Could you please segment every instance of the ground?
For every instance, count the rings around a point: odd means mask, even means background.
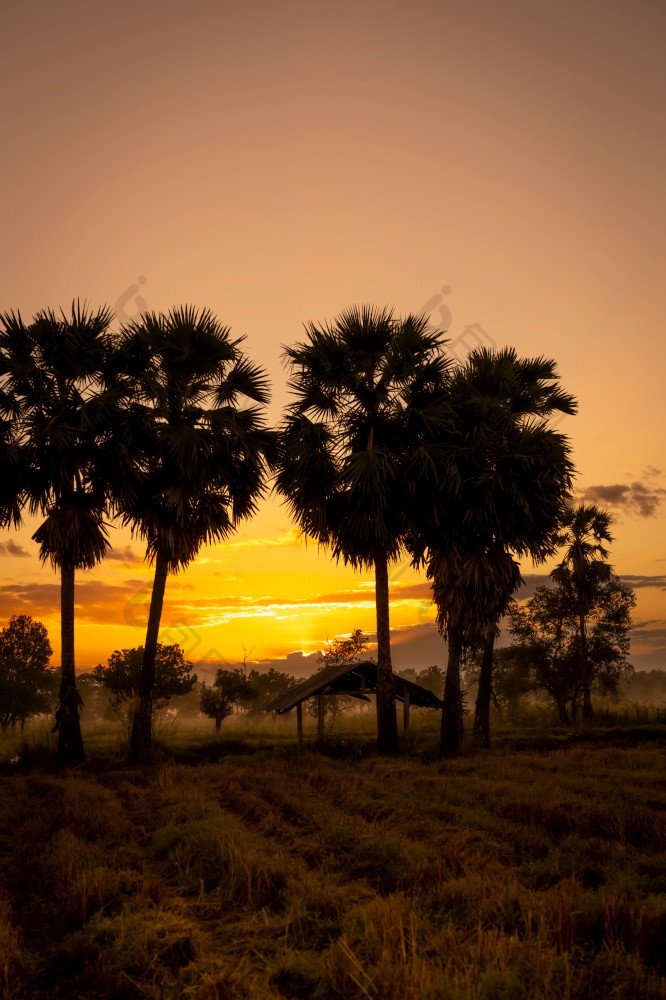
[[[388,760],[342,748],[338,759],[310,751],[299,755],[292,741],[253,746],[212,741],[144,770],[120,768],[106,757],[63,777],[33,763],[24,770],[6,767],[0,780],[0,997],[5,998],[332,998],[391,1000],[537,1000],[541,998],[666,998],[666,732],[654,729],[605,733],[602,739],[545,741],[439,762],[425,755]]]

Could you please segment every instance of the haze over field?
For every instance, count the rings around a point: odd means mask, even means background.
[[[303,321],[329,319],[353,302],[389,303],[400,313],[425,310],[448,331],[458,357],[477,342],[558,359],[564,388],[578,396],[580,412],[559,425],[573,439],[579,497],[606,507],[616,516],[611,562],[638,595],[631,658],[636,667],[666,667],[666,506],[663,253],[665,144],[662,113],[666,11],[647,0],[586,3],[476,0],[462,8],[453,2],[284,4],[136,3],[127,13],[114,4],[35,0],[2,12],[3,238],[0,248],[0,303],[29,317],[40,307],[66,305],[75,297],[113,305],[121,321],[147,306],[158,311],[183,302],[210,307],[272,375],[271,419],[277,422],[288,399],[280,350],[301,337]],[[189,570],[168,581],[161,641],[180,642],[191,660],[283,659],[294,674],[327,638],[375,628],[373,578],[333,564],[327,553],[303,542],[277,499],[268,499],[230,542],[204,549]],[[114,528],[114,550],[101,566],[77,576],[77,655],[80,668],[105,660],[113,650],[142,643],[152,578],[139,542]],[[20,533],[0,535],[0,623],[23,611],[47,624],[58,660],[59,584],[51,568],[40,566],[29,522]],[[391,611],[396,669],[444,661],[426,581],[405,563],[393,566]],[[526,597],[537,582],[528,563]]]

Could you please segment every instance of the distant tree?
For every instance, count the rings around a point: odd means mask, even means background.
[[[443,694],[445,678],[445,672],[437,665],[431,665],[418,671],[414,668],[405,668],[398,673],[406,679],[414,682],[431,691],[441,698]]]
[[[592,663],[589,656],[587,635],[589,614],[594,606],[596,593],[600,584],[610,576],[611,566],[605,561],[609,553],[604,544],[612,542],[610,530],[612,515],[594,505],[582,503],[567,510],[562,521],[561,531],[557,540],[558,544],[566,546],[564,557],[559,565],[551,574],[561,587],[567,590],[577,615],[579,637],[577,651],[581,681],[583,689],[583,720],[589,722],[594,716],[590,694],[592,683]]]
[[[320,665],[315,672],[314,676],[330,666],[359,660],[368,647],[369,639],[360,629],[354,629],[348,638],[328,641],[327,648],[318,658]],[[328,716],[333,720],[346,708],[352,707],[357,700],[344,695],[327,695],[324,701],[324,717]],[[313,718],[317,719],[319,714],[319,699],[310,699],[307,710]]]
[[[260,711],[273,700],[284,694],[297,684],[294,676],[271,667],[267,672],[253,669],[246,676],[253,693],[253,698],[247,702],[247,707],[254,711]]]
[[[502,713],[506,712],[510,714],[518,708],[523,697],[534,692],[535,688],[532,666],[528,656],[522,655],[523,651],[513,646],[498,648],[494,650],[493,663],[492,698],[497,710]]]
[[[432,665],[423,669],[417,673],[417,683],[431,691],[441,698],[443,694],[445,678],[445,672],[437,665]]]
[[[625,676],[626,686],[626,696],[628,700],[644,703],[648,702],[660,706],[666,705],[666,671],[658,669],[633,671]]]
[[[566,585],[558,584],[554,587],[538,587],[533,597],[522,605],[515,604],[509,611],[509,631],[516,641],[505,654],[524,674],[527,662],[532,673],[532,685],[535,690],[545,690],[555,702],[561,722],[566,725],[576,721],[584,688],[580,651],[579,606],[575,595]],[[589,672],[590,689],[593,685],[603,693],[616,694],[622,677],[629,667],[626,657],[628,652],[632,610],[636,600],[633,591],[612,573],[607,579],[598,581],[593,597],[588,598],[586,613],[586,668]]]
[[[217,670],[214,684],[210,687],[204,683],[202,688],[200,700],[200,709],[202,713],[215,721],[216,732],[220,731],[222,721],[232,714],[234,704],[238,704],[252,700],[255,692],[250,682],[242,669],[226,670],[222,668]]]
[[[9,623],[0,633],[0,727],[4,733],[11,726],[12,732],[18,722],[22,728],[28,716],[47,712],[51,709],[57,688],[58,672],[48,666],[52,651],[45,626],[28,615],[11,616]]]
[[[97,722],[113,717],[112,703],[112,695],[111,690],[104,686],[103,681],[91,671],[77,675],[77,688],[85,707],[85,717],[87,722]]]
[[[368,649],[370,638],[359,629],[354,629],[347,639],[338,639],[327,642],[327,649],[317,658],[321,664],[320,670],[332,665],[359,659],[360,655]]]
[[[155,680],[153,692],[153,700],[157,708],[164,708],[173,696],[187,694],[193,687],[197,680],[196,674],[192,673],[192,663],[184,659],[184,652],[178,644],[165,645],[158,642],[156,649],[155,668]],[[91,675],[113,693],[112,703],[116,708],[125,701],[139,694],[141,673],[144,654],[144,646],[130,649],[116,650],[109,658],[107,666],[97,665]]]

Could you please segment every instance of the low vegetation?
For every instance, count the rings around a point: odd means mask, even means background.
[[[297,753],[293,739],[216,740],[182,736],[154,769],[119,768],[112,751],[87,736],[91,759],[80,770],[56,775],[38,768],[38,746],[13,765],[4,763],[0,785],[0,997],[172,998],[372,998],[378,1000],[547,1000],[551,998],[666,998],[666,729],[643,730],[598,730],[579,742],[567,736],[497,740],[502,749],[441,762],[425,751],[395,761],[376,757],[360,739],[336,760],[330,753]],[[435,748],[435,728],[416,734]]]

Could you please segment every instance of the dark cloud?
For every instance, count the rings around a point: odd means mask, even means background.
[[[17,557],[22,558],[29,557],[30,553],[11,539],[5,543],[0,542],[0,555],[12,557]]]
[[[614,507],[642,517],[650,517],[655,516],[666,494],[666,488],[636,481],[628,484],[597,485],[588,487],[583,492],[579,498],[601,506]]]
[[[133,565],[142,564],[144,561],[143,557],[138,555],[132,551],[131,547],[128,545],[121,549],[110,548],[106,553],[105,558],[112,561],[117,561],[127,565]]]
[[[533,596],[537,587],[542,586],[552,587],[554,584],[552,578],[547,574],[523,574],[523,584],[514,595],[516,599],[521,602],[528,599]]]
[[[666,589],[666,575],[636,575],[622,574],[620,579],[634,589],[655,588]]]
[[[630,634],[631,640],[644,646],[651,646],[666,651],[666,621],[661,621],[650,627],[641,627],[641,624],[632,628]]]
[[[123,611],[130,603],[136,591],[125,587],[106,584],[100,581],[77,582],[75,595],[77,619],[85,621],[104,624],[116,624],[124,620]],[[0,586],[0,620],[15,614],[25,613],[37,618],[58,615],[60,610],[60,585],[56,583],[39,583],[23,585],[18,583]]]

